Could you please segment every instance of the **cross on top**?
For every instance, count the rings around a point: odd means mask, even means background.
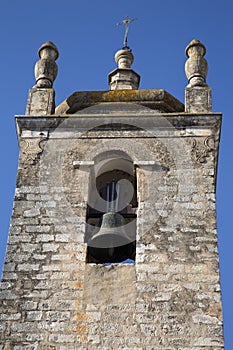
[[[123,49],[129,49],[128,44],[128,38],[129,24],[134,21],[138,19],[136,18],[131,19],[127,16],[129,15],[126,15],[126,18],[120,22],[119,22],[115,25],[119,26],[120,25],[125,25],[125,33],[124,38]]]

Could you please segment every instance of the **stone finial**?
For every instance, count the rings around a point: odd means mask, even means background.
[[[115,60],[118,65],[118,68],[125,69],[130,69],[132,64],[134,60],[134,57],[131,51],[126,49],[122,49],[118,51],[117,51],[115,55]]]
[[[48,41],[45,43],[40,47],[38,52],[40,59],[35,65],[35,69],[36,87],[41,88],[51,88],[55,79],[57,75],[58,70],[56,62],[55,62],[59,55],[58,49],[57,48],[52,42]]]
[[[48,41],[40,47],[38,52],[40,59],[35,66],[35,71],[36,85],[32,87],[29,91],[28,99],[26,109],[26,115],[39,115],[37,116],[45,115],[54,114],[55,108],[55,92],[52,86],[55,79],[57,75],[58,69],[56,62],[55,62],[59,55],[57,48],[52,42]]]
[[[206,50],[205,46],[198,40],[194,39],[196,40],[192,40],[186,48],[186,54],[188,58],[185,65],[185,70],[187,78],[188,78],[189,84],[188,86],[205,86],[206,84],[206,78],[208,71],[208,64],[204,57]]]
[[[198,40],[195,39],[190,42],[186,49],[186,54],[188,58],[185,65],[185,72],[189,82],[185,90],[185,111],[191,113],[208,112],[212,112],[212,104],[211,89],[206,83],[206,78],[208,70],[208,64],[204,57],[206,50],[205,46]]]
[[[134,60],[134,57],[130,49],[123,48],[115,53],[115,60],[118,65],[118,68],[111,72],[108,76],[108,80],[110,87],[111,90],[125,90],[123,89],[129,90],[138,89],[140,80],[140,76],[130,68]]]

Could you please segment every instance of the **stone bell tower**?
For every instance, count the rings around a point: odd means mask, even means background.
[[[165,90],[138,90],[140,77],[131,67],[134,57],[128,46],[124,46],[115,56],[118,67],[109,74],[110,91],[75,92],[55,108],[53,83],[56,78],[58,51],[54,43],[46,42],[39,50],[40,59],[35,68],[36,85],[29,91],[26,115],[15,117],[20,151],[16,190],[2,281],[0,286],[0,350],[17,350],[29,349],[90,350],[130,349],[145,350],[223,350],[222,316],[216,224],[215,193],[221,114],[212,112],[210,87],[206,83],[207,68],[204,45],[194,39],[185,50],[188,57],[185,67],[188,83],[185,92],[185,106]]]

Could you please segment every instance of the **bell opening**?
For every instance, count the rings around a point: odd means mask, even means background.
[[[88,246],[87,249],[88,262],[93,263],[119,263],[125,261],[129,259],[130,260],[135,261],[135,245],[136,245],[135,241],[129,243],[125,245],[115,247],[101,248]]]
[[[128,259],[135,260],[135,237],[127,233],[127,229],[130,225],[125,224],[125,220],[123,216],[118,213],[114,212],[109,212],[104,214],[101,221],[101,225],[99,231],[91,236],[87,243],[87,252],[88,262],[102,263],[109,262],[121,262]]]
[[[87,243],[87,250],[86,263],[113,263],[122,262],[129,259],[135,261],[136,242],[135,244],[136,237],[137,203],[137,194],[136,171],[132,159],[125,154],[112,154],[112,152],[105,152],[95,159],[95,164],[90,173],[90,181],[86,215],[86,220],[85,243]]]

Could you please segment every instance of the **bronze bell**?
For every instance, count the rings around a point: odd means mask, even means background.
[[[119,262],[128,259],[132,255],[133,247],[134,242],[130,238],[125,231],[124,227],[125,225],[125,221],[123,216],[116,212],[112,211],[104,214],[102,218],[102,223],[99,231],[95,234],[89,239],[88,244],[89,253],[96,259],[101,262]]]

